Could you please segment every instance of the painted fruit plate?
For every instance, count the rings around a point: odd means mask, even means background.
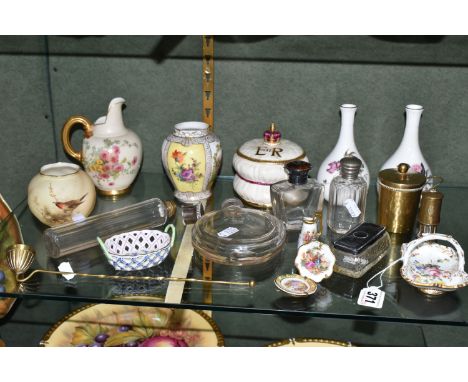
[[[328,339],[314,338],[291,338],[269,344],[268,347],[349,347],[353,345],[349,342],[345,342]]]
[[[6,250],[10,245],[23,243],[23,239],[19,225],[16,216],[13,214],[11,209],[3,198],[0,193],[0,268],[4,273],[4,281],[0,282],[0,286],[4,287],[6,292],[12,292],[16,290],[16,283],[14,274],[7,265],[6,260]],[[9,311],[17,299],[11,298],[0,298],[0,318],[4,317]]]
[[[301,276],[308,278],[319,284],[324,278],[330,277],[333,272],[333,267],[335,263],[335,257],[329,246],[318,241],[311,241],[311,242],[300,247],[295,260],[295,265]]]
[[[95,304],[86,306],[72,312],[52,327],[43,338],[40,345],[51,347],[207,347],[224,346],[224,339],[215,322],[204,312],[185,309],[174,309],[155,307],[102,304]]]
[[[300,297],[306,297],[313,294],[317,289],[317,284],[311,280],[296,274],[286,274],[278,276],[275,280],[275,284],[277,288],[286,293],[293,296]]]

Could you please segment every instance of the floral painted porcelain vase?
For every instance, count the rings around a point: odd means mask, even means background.
[[[360,174],[366,181],[366,182],[369,187],[369,173],[367,165],[358,151],[354,138],[354,120],[357,106],[353,104],[344,104],[340,106],[341,114],[341,128],[338,140],[335,146],[331,152],[322,163],[318,171],[317,180],[325,184],[324,199],[328,201],[330,185],[332,179],[340,174],[340,161],[343,157],[352,155],[359,158],[362,162]]]
[[[400,163],[407,163],[411,166],[409,172],[420,173],[428,177],[432,175],[431,170],[421,151],[419,143],[419,129],[420,121],[424,108],[419,105],[406,105],[406,122],[404,136],[399,146],[389,159],[384,163],[380,169],[381,170],[389,168],[397,168]]]
[[[94,185],[90,177],[75,164],[59,162],[52,164],[42,166],[40,172],[30,182],[28,188],[28,205],[32,213],[43,223],[49,226],[56,226],[81,220],[90,215],[94,207],[96,199],[96,194]]]
[[[175,125],[175,129],[173,133],[164,140],[162,147],[162,158],[164,169],[175,189],[175,197],[182,202],[192,204],[208,199],[211,195],[211,189],[215,180],[221,164],[222,155],[222,151],[219,138],[209,131],[209,125],[202,122],[184,122]]]
[[[85,116],[73,116],[68,119],[62,130],[62,142],[65,152],[75,159],[81,162],[100,193],[104,195],[115,196],[128,192],[139,171],[142,160],[142,144],[140,138],[132,131],[125,127],[122,116],[122,107],[125,102],[124,98],[114,98],[109,105],[107,116],[99,117],[93,125]],[[83,126],[85,136],[81,152],[75,151],[71,145],[70,138],[71,129],[76,123]]]

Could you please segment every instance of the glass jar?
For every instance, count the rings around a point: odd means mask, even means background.
[[[340,159],[340,175],[334,178],[331,183],[330,188],[328,209],[327,224],[330,230],[339,234],[343,234],[364,221],[365,217],[365,213],[367,192],[367,184],[364,178],[358,175],[362,166],[362,162],[359,158],[352,156],[348,156]]]

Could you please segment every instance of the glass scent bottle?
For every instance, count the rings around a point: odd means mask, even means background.
[[[340,159],[340,175],[334,178],[330,185],[327,219],[327,224],[330,230],[339,234],[343,234],[364,221],[366,204],[367,190],[367,184],[363,177],[359,175],[362,167],[362,162],[359,158],[352,156],[348,156]]]
[[[308,173],[311,168],[310,163],[303,161],[293,161],[285,164],[285,169],[288,174],[288,180],[278,182],[271,185],[270,189],[273,214],[285,223],[287,230],[298,230],[302,229],[303,217],[321,216],[323,204],[324,190],[324,185],[316,180],[308,177]]]
[[[322,229],[322,222],[320,217],[318,215],[311,217],[304,217],[302,226],[301,231],[299,235],[297,248],[303,245],[308,244],[312,241],[316,240],[320,237]]]
[[[103,241],[114,235],[130,231],[138,230],[157,227],[165,224],[168,218],[174,215],[176,211],[176,204],[172,201],[162,201],[156,197],[142,202],[89,217],[83,220],[47,229],[43,235],[45,246],[50,257],[57,258],[93,247],[99,245],[96,239],[98,235]]]

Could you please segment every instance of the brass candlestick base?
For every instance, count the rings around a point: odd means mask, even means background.
[[[255,281],[244,282],[213,280],[209,280],[190,278],[169,277],[159,276],[127,276],[113,275],[93,274],[69,272],[42,270],[34,270],[27,276],[23,278],[19,277],[19,275],[24,274],[31,266],[35,256],[35,252],[33,248],[29,246],[21,244],[16,244],[7,248],[7,263],[11,270],[16,273],[16,282],[23,283],[32,278],[35,274],[40,273],[53,274],[65,276],[66,275],[70,275],[103,279],[120,280],[131,280],[154,281],[175,281],[188,282],[208,284],[232,285],[254,287],[255,285]]]

